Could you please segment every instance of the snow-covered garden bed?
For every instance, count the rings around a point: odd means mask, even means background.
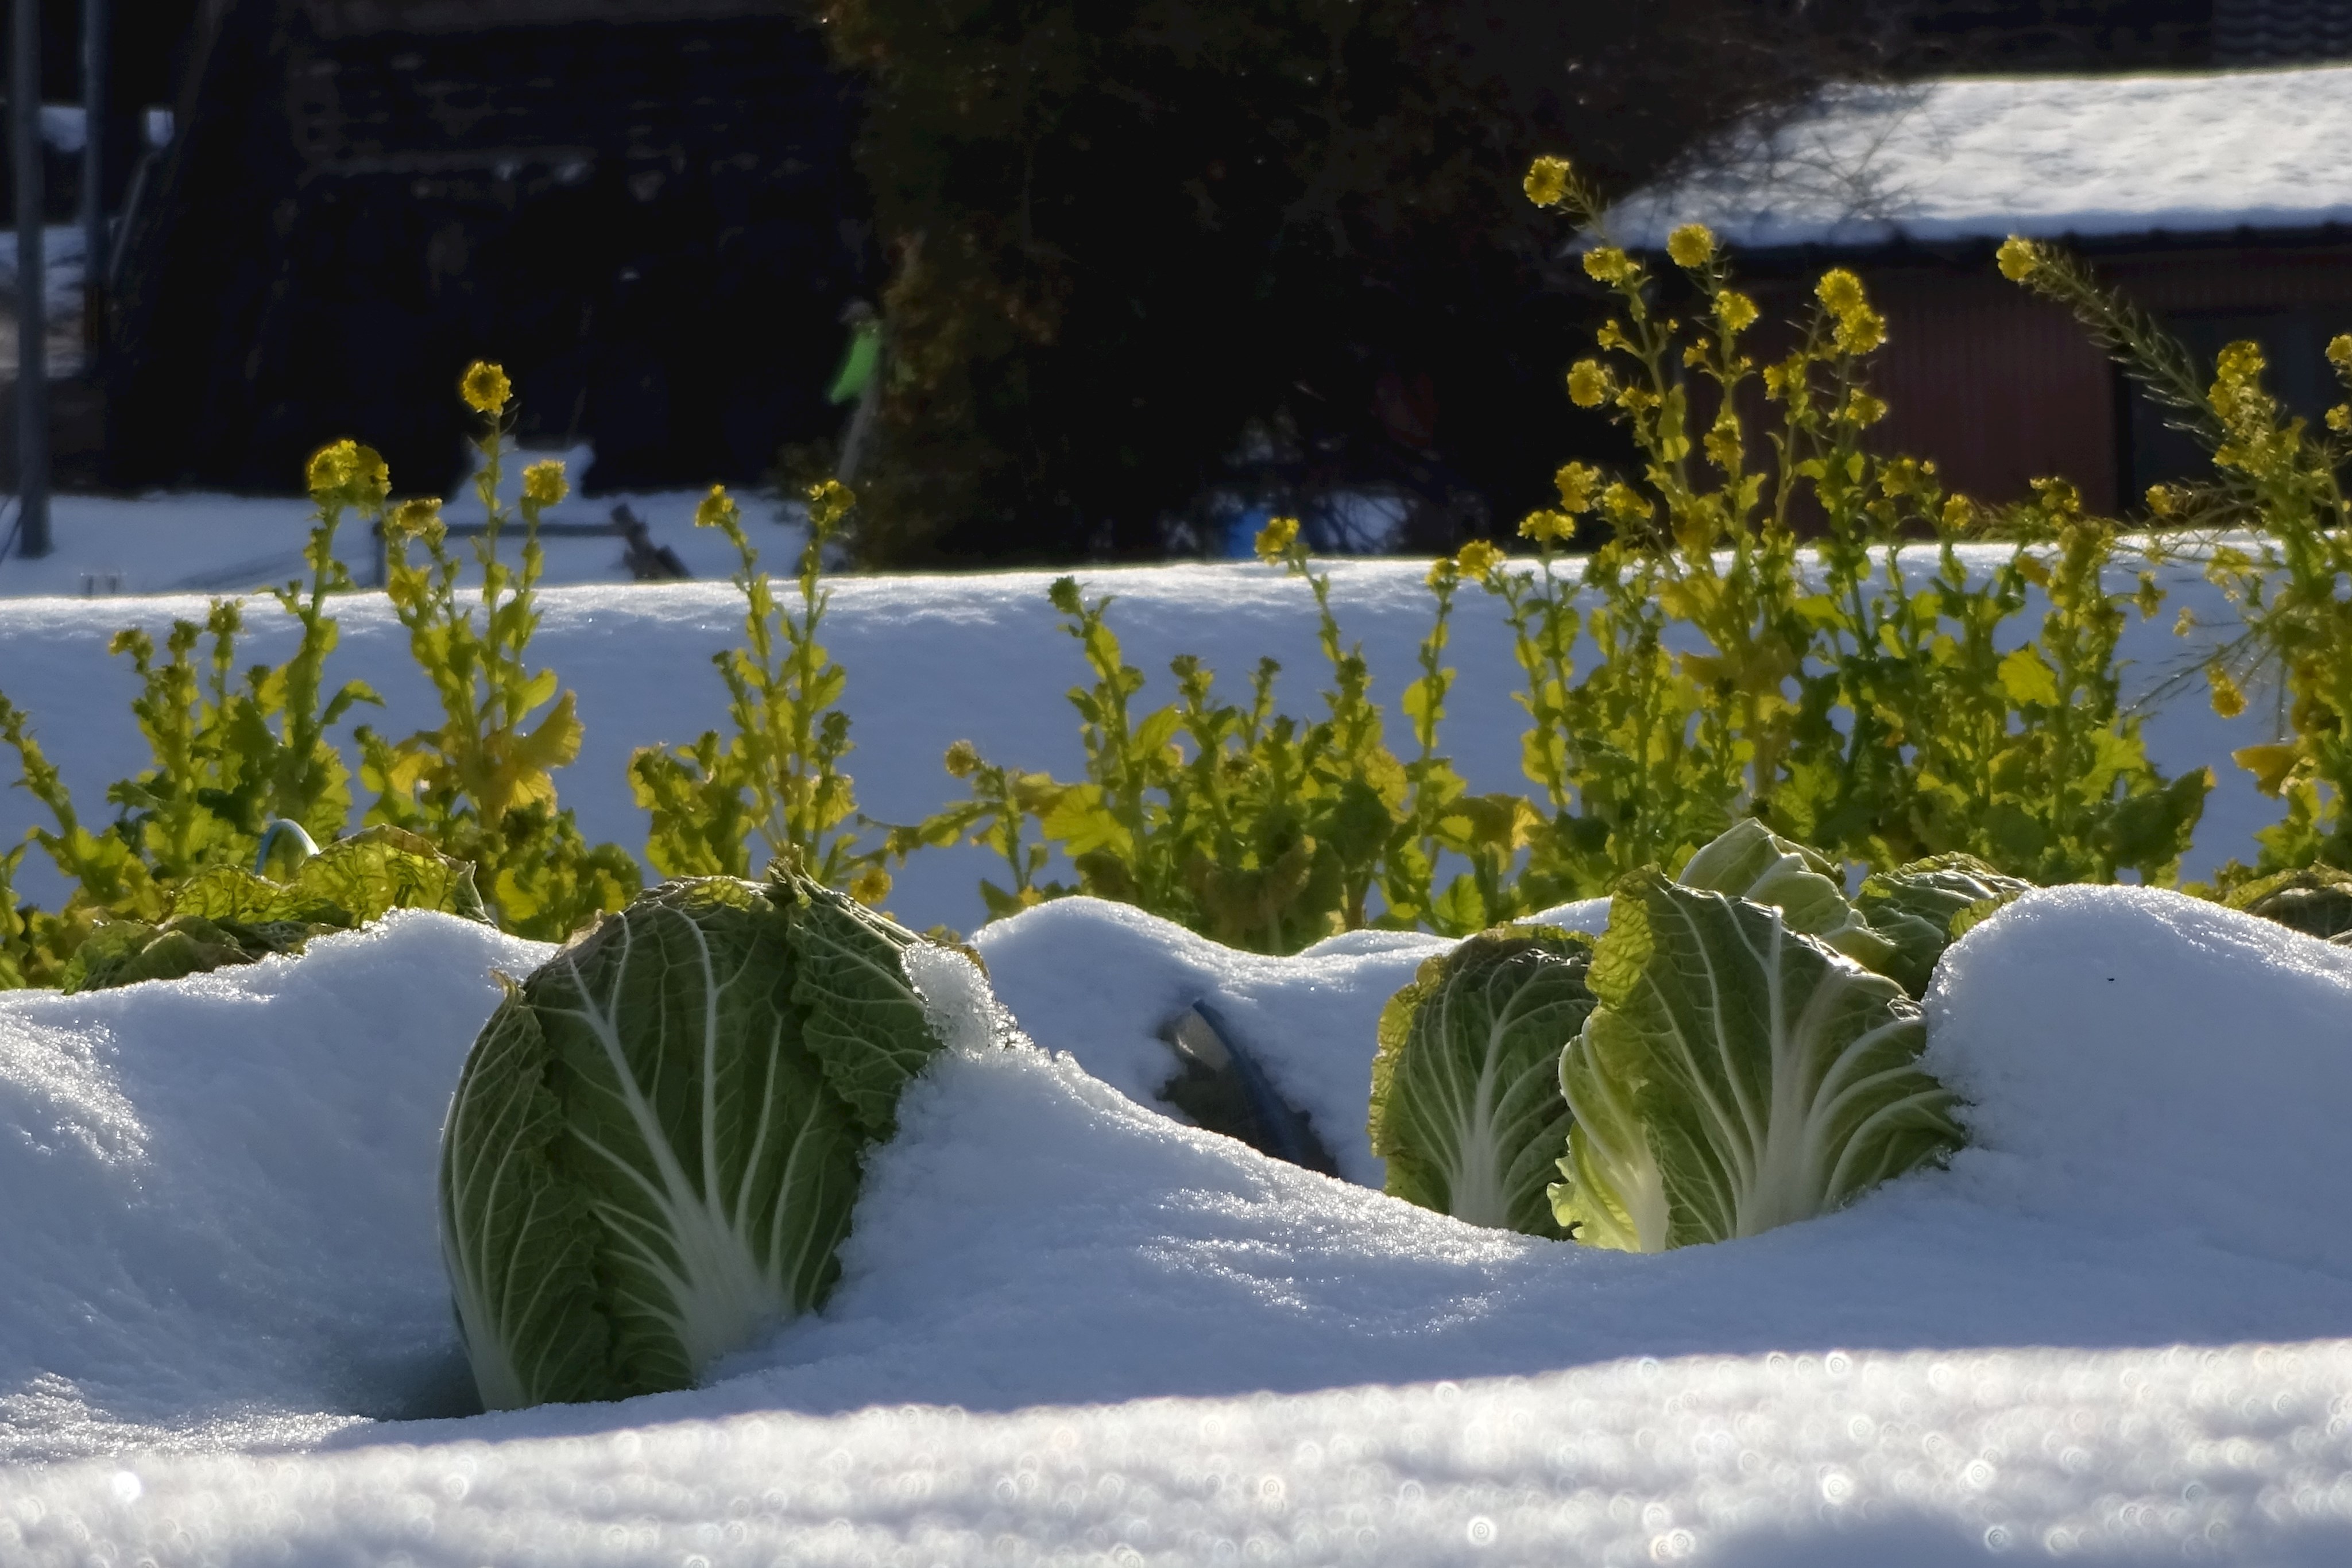
[[[96,994],[0,996],[0,1563],[697,1563],[1100,1561],[1930,1563],[2077,1553],[2103,1562],[2332,1563],[2351,1553],[2352,1281],[2341,1144],[2352,1116],[2352,951],[2169,892],[2071,887],[2035,893],[1977,925],[1947,956],[1927,998],[1927,1066],[1964,1101],[1969,1147],[1834,1214],[1743,1239],[1640,1257],[1474,1228],[1390,1197],[1365,1125],[1377,1016],[1442,940],[1360,930],[1286,958],[1239,954],[1122,905],[1062,900],[978,932],[997,994],[1034,1045],[950,1051],[912,1085],[866,1173],[832,1298],[683,1393],[482,1416],[453,1319],[436,1226],[436,1148],[461,1063],[500,989],[552,951],[449,916],[411,912],[249,967]],[[1044,608],[1047,574],[840,581],[825,642],[849,673],[859,803],[878,819],[911,821],[952,794],[940,754],[960,737],[1020,766],[1076,772],[1075,649]],[[706,660],[740,635],[732,591],[698,585],[551,589],[535,653],[578,689],[587,740],[560,785],[591,838],[644,842],[622,766],[629,748],[719,723],[725,693]],[[0,605],[0,679],[86,800],[143,760],[109,633],[200,608],[163,598]],[[1262,653],[1282,659],[1293,708],[1319,679],[1307,585],[1256,564],[1096,572],[1137,665],[1194,651],[1235,679]],[[1206,998],[1313,1124],[1339,1174],[1320,1176],[1173,1120],[1153,1096],[1173,1070],[1170,1021]],[[1445,746],[1475,789],[1517,788],[1522,721],[1504,627],[1475,601],[1457,619]],[[2194,690],[2149,718],[2149,753],[2167,770],[2216,766],[2189,875],[2241,854],[2273,812],[2225,763],[2256,721],[2221,721]],[[1391,706],[1428,615],[1419,562],[1334,565],[1333,601]],[[430,700],[382,600],[342,601],[333,672],[383,690],[392,732],[430,722]],[[902,921],[978,926],[981,851],[919,852],[890,898]],[[2145,691],[2183,652],[2166,620],[2133,623],[2122,652]],[[2193,572],[2172,568],[2175,600],[2227,620]],[[250,656],[283,658],[288,624],[261,616]],[[0,800],[8,842],[33,813]]]
[[[1997,1555],[2323,1563],[2352,1551],[2352,1288],[2340,1141],[2352,1112],[2352,954],[2245,916],[2156,891],[2069,889],[2031,894],[1964,936],[1928,996],[1929,1063],[1967,1099],[1971,1147],[1837,1214],[1748,1239],[1643,1258],[1476,1229],[1385,1197],[1361,1129],[1375,1013],[1437,941],[1360,933],[1289,959],[1234,955],[1129,909],[1070,900],[987,928],[980,941],[1000,996],[1038,1046],[950,1053],[908,1092],[898,1136],[874,1155],[833,1300],[686,1394],[474,1416],[437,1249],[433,1168],[447,1092],[497,987],[548,951],[446,916],[411,913],[249,967],[96,995],[0,999],[0,1552],[8,1563],[734,1563],[1048,1561],[1948,1563]],[[1346,1180],[1318,1176],[1173,1121],[1134,1098],[1173,1061],[1155,1037],[1171,1014],[1209,995],[1331,1142]]]

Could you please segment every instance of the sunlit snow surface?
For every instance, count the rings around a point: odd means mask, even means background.
[[[1953,953],[1928,1003],[1934,1065],[1971,1098],[1972,1148],[1836,1216],[1748,1240],[1643,1260],[1481,1231],[1258,1156],[1137,1103],[1174,1062],[1151,1037],[1169,1014],[1206,995],[1364,1183],[1379,1174],[1360,1131],[1376,1007],[1435,943],[1357,936],[1288,961],[1230,955],[1130,911],[1073,901],[982,933],[997,995],[1045,1051],[963,1044],[909,1092],[899,1137],[875,1156],[833,1301],[731,1361],[696,1393],[471,1417],[435,1248],[432,1157],[449,1085],[496,986],[547,951],[440,916],[410,915],[248,970],[86,998],[0,998],[0,1563],[613,1563],[1196,1562],[1933,1563],[2080,1554],[2100,1562],[2339,1563],[2352,1557],[2352,1253],[2341,1131],[2352,1119],[2352,955],[2168,894],[2072,889],[2038,894],[1978,927]]]
[[[1934,243],[2018,234],[2050,238],[2316,229],[2352,221],[2352,179],[2337,152],[2352,131],[2352,67],[2336,66],[2140,75],[1969,77],[1902,84],[1832,85],[1803,105],[1746,123],[1696,158],[1689,172],[1629,197],[1609,214],[1609,235],[1622,244],[1658,248],[1676,225],[1702,221],[1736,248]]]

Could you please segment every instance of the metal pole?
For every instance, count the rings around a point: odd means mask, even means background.
[[[39,127],[41,91],[41,0],[14,0],[13,59],[11,95],[15,158],[18,321],[18,369],[16,391],[18,489],[23,527],[20,551],[26,559],[45,556],[51,550],[49,517],[42,158]]]
[[[105,347],[106,323],[105,304],[106,262],[110,247],[106,195],[106,134],[110,109],[108,99],[110,0],[85,0],[82,52],[85,137],[80,216],[84,232],[83,283],[86,350],[92,361]]]

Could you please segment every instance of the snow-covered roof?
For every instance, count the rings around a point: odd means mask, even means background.
[[[2305,229],[2352,220],[2352,65],[2318,68],[2131,77],[1969,78],[1890,86],[1832,86],[1791,114],[1749,123],[1678,177],[1639,192],[1612,209],[1607,227],[1616,243],[1650,249],[1678,224],[1703,221],[1737,247],[1876,246],[1899,239],[1935,242],[2021,234],[2035,237],[2210,234],[2242,229]]]

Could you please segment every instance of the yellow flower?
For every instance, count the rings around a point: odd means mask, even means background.
[[[829,531],[841,522],[856,505],[856,496],[848,486],[836,480],[827,480],[808,487],[806,498],[812,526],[821,533]]]
[[[2012,282],[2024,282],[2042,265],[2039,248],[2034,243],[2014,235],[2006,239],[1997,252],[1997,266],[2003,277]]]
[[[2154,484],[2147,488],[2145,498],[2151,514],[2158,517],[2169,517],[2177,510],[2178,497],[2170,487],[2162,484]]]
[[[1546,155],[1536,158],[1532,162],[1523,183],[1524,193],[1533,204],[1542,207],[1556,206],[1567,197],[1571,172],[1569,161],[1556,156]]]
[[[1461,574],[1455,560],[1449,557],[1441,557],[1433,560],[1425,575],[1425,585],[1433,591],[1444,591],[1451,588],[1457,582]]]
[[[1847,268],[1835,268],[1824,274],[1817,283],[1816,293],[1820,301],[1833,313],[1843,318],[1866,306],[1866,300],[1859,277]]]
[[[1685,268],[1696,268],[1705,266],[1715,254],[1716,237],[1705,225],[1694,223],[1676,227],[1668,237],[1666,248],[1670,257],[1675,264]]]
[[[2326,355],[2329,361],[2340,370],[2352,370],[2352,334],[2340,334],[2331,340],[2326,347]]]
[[[982,758],[971,741],[960,739],[948,747],[944,757],[944,768],[951,777],[960,779],[969,777],[982,766]]]
[[[525,504],[537,507],[551,507],[562,501],[569,492],[563,463],[557,460],[543,460],[529,465],[524,470],[522,481],[522,497]]]
[[[1751,297],[1737,290],[1726,289],[1716,299],[1716,311],[1718,321],[1727,334],[1735,335],[1744,331],[1758,319],[1759,308]]]
[[[2186,636],[2191,633],[2199,624],[2192,608],[2184,605],[2179,612],[2173,629],[2175,636]]]
[[[1531,512],[1519,522],[1517,532],[1523,537],[1539,545],[1557,545],[1568,543],[1573,537],[1576,526],[1574,517],[1560,511],[1544,509]]]
[[[1884,418],[1887,412],[1887,404],[1858,387],[1851,390],[1842,414],[1843,418],[1854,424],[1864,426],[1874,424]]]
[[[1591,408],[1601,406],[1608,398],[1611,389],[1609,373],[1595,361],[1587,359],[1577,361],[1571,368],[1567,379],[1567,389],[1572,402],[1579,407]]]
[[[483,361],[476,361],[466,371],[460,383],[461,397],[467,406],[478,413],[495,418],[501,414],[511,398],[511,384],[500,366]]]
[[[1632,344],[1624,336],[1621,323],[1612,319],[1604,323],[1595,333],[1596,345],[1604,350],[1622,350],[1632,352]]]
[[[851,897],[858,903],[870,907],[878,905],[888,896],[893,884],[891,876],[878,866],[866,866],[852,881],[848,891]]]
[[[1967,528],[1974,517],[1974,506],[1965,496],[1954,495],[1947,498],[1941,510],[1941,521],[1947,528],[1957,530]]]
[[[1572,462],[1559,468],[1554,476],[1563,509],[1571,514],[1580,514],[1591,510],[1594,504],[1594,490],[1603,476],[1599,469],[1579,462]]]
[[[1464,577],[1478,580],[1484,580],[1504,559],[1503,550],[1486,539],[1473,539],[1462,547],[1455,559],[1460,571]]]
[[[383,459],[373,449],[344,439],[320,450],[310,460],[306,472],[307,486],[315,501],[370,507],[381,505],[388,494],[390,477]]]
[[[2238,385],[2256,380],[2265,367],[2265,359],[2259,345],[2252,340],[2236,340],[2225,346],[2217,358],[2217,381],[2226,385]]]
[[[1613,246],[1601,246],[1586,252],[1582,258],[1582,266],[1589,277],[1601,283],[1614,285],[1634,276],[1637,271],[1635,265],[1622,250]]]
[[[308,491],[315,497],[341,490],[348,481],[352,463],[356,451],[356,443],[347,439],[331,444],[314,454],[308,465],[306,478]]]
[[[1850,355],[1866,354],[1884,344],[1885,335],[1884,319],[1866,305],[1863,305],[1841,317],[1833,333],[1833,342],[1841,351]]]
[[[1284,560],[1291,557],[1299,531],[1299,521],[1294,517],[1279,517],[1271,518],[1256,537],[1255,550],[1260,559],[1270,564]]]
[[[1613,519],[1622,523],[1646,519],[1654,514],[1653,505],[1622,481],[1615,481],[1609,486],[1602,497],[1602,507]]]
[[[2352,433],[2352,405],[2337,404],[2328,410],[2325,417],[2327,427],[2337,434]]]
[[[2217,667],[2209,666],[2207,672],[2212,707],[2216,714],[2226,719],[2237,717],[2244,711],[2246,704],[2243,693],[2228,673]]]
[[[698,504],[692,519],[696,528],[723,528],[727,520],[737,514],[737,507],[723,486],[714,485],[703,499]]]
[[[440,515],[441,502],[434,498],[419,498],[404,502],[392,511],[385,522],[386,537],[398,540],[422,538],[436,544],[443,536],[444,529]]]

